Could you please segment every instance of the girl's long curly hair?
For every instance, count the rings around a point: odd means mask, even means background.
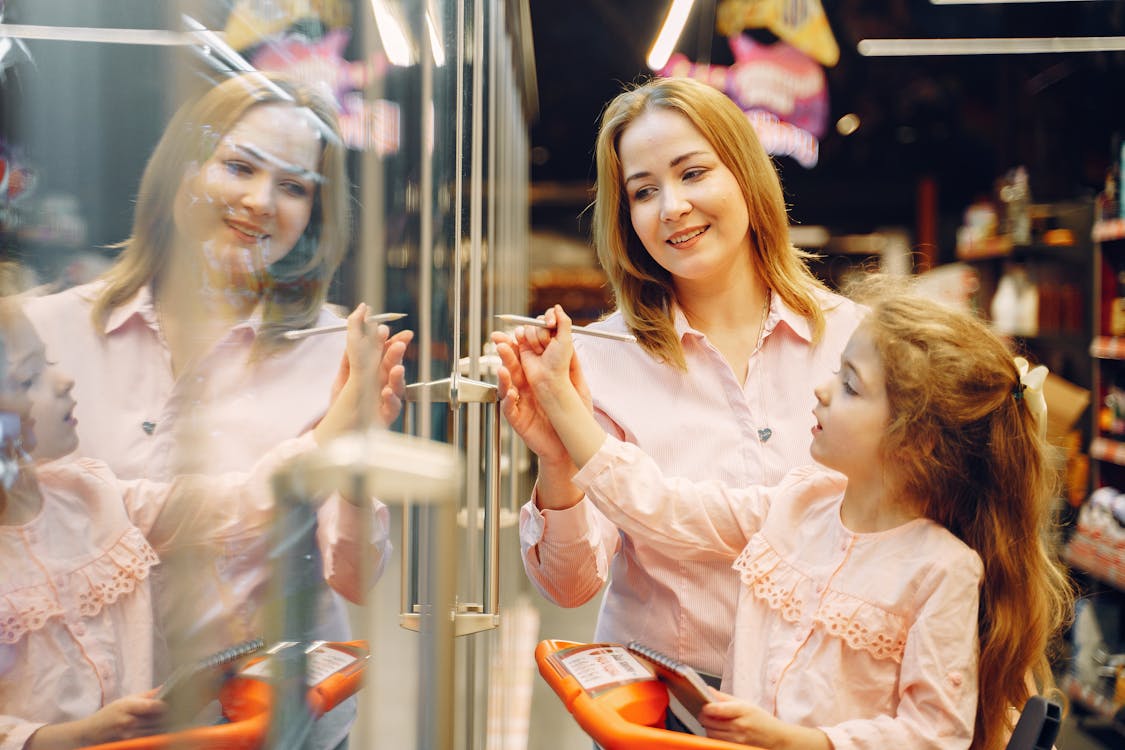
[[[917,500],[919,513],[943,525],[978,553],[984,564],[978,624],[980,646],[978,711],[972,749],[987,750],[1004,747],[1012,727],[1013,708],[1022,709],[1030,693],[1055,690],[1047,651],[1071,616],[1074,589],[1055,553],[1053,506],[1056,483],[1039,422],[1026,405],[1019,373],[1007,345],[976,318],[911,294],[889,294],[887,287],[874,280],[856,296],[871,308],[863,325],[871,333],[883,365],[891,419],[882,446],[886,463],[894,466],[898,494]]]

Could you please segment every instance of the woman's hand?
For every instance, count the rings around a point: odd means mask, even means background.
[[[383,425],[390,425],[400,415],[405,398],[405,368],[402,364],[406,350],[414,335],[412,330],[403,330],[391,336],[384,345],[379,365],[378,382],[383,384],[380,394],[380,416]]]
[[[380,324],[372,331],[367,330],[366,321],[369,311],[366,304],[362,303],[348,317],[347,341],[346,350],[332,388],[332,401],[326,414],[314,429],[314,436],[318,443],[322,443],[365,424],[360,411],[364,385],[359,376],[367,363],[378,360],[378,365],[368,370],[374,372],[374,381],[370,385],[378,395],[378,399],[372,399],[376,412],[372,419],[384,427],[398,417],[405,396],[405,371],[401,363],[408,343],[414,334],[410,331],[403,331],[391,338],[388,327]]]
[[[567,377],[567,387],[574,387],[588,411],[592,412],[592,400],[577,360],[573,355],[569,340],[551,353],[557,361],[543,362],[542,352],[551,345],[552,331],[529,326],[520,328],[513,334],[494,332],[491,337],[501,361],[499,372],[499,393],[503,415],[531,451],[539,457],[541,466],[545,463],[568,467],[572,466],[568,453],[537,396],[532,379],[551,377],[552,367]],[[556,322],[556,312],[552,308],[543,318],[552,325]]]
[[[25,750],[72,750],[76,747],[99,744],[151,735],[163,731],[163,723],[167,709],[167,704],[155,698],[156,689],[142,693],[124,697],[110,703],[86,718],[73,721],[45,726],[36,731],[25,746]]]
[[[379,417],[383,425],[390,425],[400,414],[405,398],[405,369],[402,364],[406,349],[415,334],[410,330],[401,331],[388,338],[389,329],[381,324],[376,331],[378,335],[383,337],[382,350],[379,362],[378,383],[382,384],[380,394]],[[341,360],[331,391],[331,403],[336,401],[350,377],[353,357],[346,351]],[[349,323],[356,314],[358,307],[349,317]],[[354,342],[349,338],[349,345]]]

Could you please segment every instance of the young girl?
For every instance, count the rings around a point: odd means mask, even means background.
[[[592,415],[571,347],[570,320],[558,306],[545,317],[557,332],[528,328],[517,332],[518,351],[503,347],[501,382],[509,412],[550,422],[580,470],[574,480],[600,509],[623,529],[647,533],[685,560],[730,559],[742,582],[723,689],[698,717],[711,737],[771,748],[1000,748],[1006,741],[1014,713],[1030,695],[1029,673],[1044,689],[1052,684],[1045,648],[1069,607],[1070,589],[1045,540],[1050,482],[1044,456],[1042,367],[1026,375],[995,336],[974,319],[910,295],[881,295],[851,338],[833,378],[816,388],[811,454],[818,464],[793,470],[776,486],[738,489],[665,477],[640,449],[606,435]]]
[[[341,368],[341,387],[325,417],[310,434],[280,444],[259,461],[251,474],[179,478],[169,483],[118,480],[104,464],[95,460],[52,461],[73,451],[76,443],[72,380],[46,361],[44,346],[18,307],[10,299],[0,300],[0,464],[0,699],[0,750],[35,750],[78,747],[153,733],[159,730],[167,706],[153,697],[153,620],[149,573],[165,549],[243,542],[266,535],[273,503],[267,480],[285,460],[355,426],[360,387],[351,365],[368,344],[360,331],[367,307],[361,304],[349,319],[347,358]],[[375,345],[385,344],[388,330],[381,326]],[[29,452],[47,463],[31,463]]]

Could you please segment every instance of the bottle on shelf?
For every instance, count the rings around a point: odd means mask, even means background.
[[[1006,231],[1014,245],[1030,245],[1032,240],[1031,222],[1031,194],[1027,169],[1023,166],[1019,166],[1009,173],[1008,179],[1000,191],[1000,197],[1006,208]]]

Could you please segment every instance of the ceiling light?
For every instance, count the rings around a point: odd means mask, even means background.
[[[651,70],[657,71],[663,69],[667,63],[683,29],[695,0],[674,0],[647,58],[646,63]]]
[[[860,118],[855,113],[848,113],[839,118],[836,124],[836,129],[839,134],[843,136],[848,136],[854,133],[859,127],[861,123]]]
[[[428,8],[425,13],[425,21],[431,48],[431,52],[435,67],[443,67],[445,60],[444,50],[440,34],[437,27],[432,9]]]
[[[0,23],[0,37],[43,40],[89,42],[157,46],[183,46],[197,43],[194,35],[164,30],[75,27],[27,25]]]
[[[984,4],[1017,4],[1040,3],[1079,2],[1091,2],[1097,0],[930,0],[931,4],[938,5],[961,5]]]
[[[973,38],[951,39],[865,39],[858,42],[857,49],[861,55],[873,57],[967,55],[1034,54],[1115,51],[1125,51],[1125,37],[1044,37],[1040,38]]]
[[[401,25],[392,13],[385,0],[370,0],[374,16],[377,32],[388,60],[394,65],[401,67],[405,67],[413,64],[416,59],[410,43],[403,30]]]

